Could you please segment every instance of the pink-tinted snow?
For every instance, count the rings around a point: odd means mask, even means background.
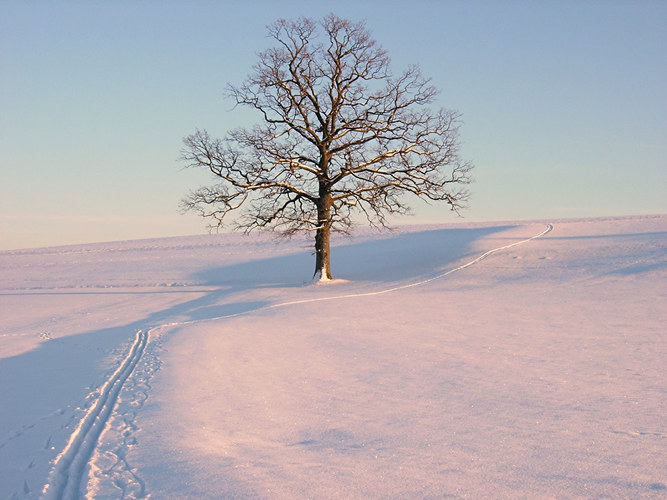
[[[0,253],[2,324],[0,341],[0,497],[37,497],[46,483],[55,484],[52,471],[77,425],[104,394],[103,387],[124,364],[137,330],[148,331],[148,341],[113,405],[113,410],[83,472],[82,491],[95,498],[491,498],[664,498],[667,493],[666,367],[667,275],[667,215],[600,219],[411,227],[386,236],[364,231],[354,239],[338,239],[332,253],[334,282],[310,284],[313,260],[305,241],[275,241],[263,236],[220,235]],[[490,250],[522,241],[543,232],[549,222],[554,229],[543,236],[500,251],[452,273]]]

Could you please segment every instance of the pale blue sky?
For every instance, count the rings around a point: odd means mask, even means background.
[[[205,232],[205,220],[177,212],[180,197],[210,179],[197,171],[183,169],[177,160],[182,138],[198,127],[217,135],[255,118],[244,111],[233,111],[221,95],[227,83],[240,83],[254,64],[256,53],[270,45],[264,27],[278,18],[319,17],[331,12],[353,20],[364,20],[376,39],[389,51],[396,72],[415,62],[442,92],[439,104],[462,112],[463,155],[476,164],[470,208],[463,213],[466,221],[667,213],[667,2],[661,1],[310,1],[221,1],[2,1],[0,12],[0,249],[200,233]],[[445,206],[415,205],[416,216],[400,222],[457,221]]]

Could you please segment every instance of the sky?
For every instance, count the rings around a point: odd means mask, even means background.
[[[257,53],[271,46],[265,27],[279,18],[322,17],[331,12],[354,21],[364,21],[374,37],[389,53],[396,73],[415,63],[441,92],[436,106],[457,110],[462,116],[462,156],[475,164],[469,207],[462,212],[463,221],[492,221],[656,214],[667,210],[667,1],[379,1],[202,1],[9,1],[0,2],[0,250],[32,247],[205,233],[207,222],[193,214],[181,214],[178,203],[190,190],[216,181],[203,172],[185,168],[178,160],[183,138],[201,127],[220,137],[233,128],[258,122],[260,117],[234,107],[223,95],[227,83],[240,84],[252,69]],[[457,222],[447,206],[414,202],[414,217],[402,218],[395,223]]]

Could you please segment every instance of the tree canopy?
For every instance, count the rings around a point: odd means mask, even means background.
[[[214,220],[214,226],[221,226],[230,212],[239,211],[234,226],[242,230],[271,229],[289,235],[299,231],[311,231],[315,234],[316,274],[323,279],[331,278],[329,237],[331,232],[349,229],[357,214],[374,226],[386,226],[388,214],[409,214],[409,195],[446,203],[455,212],[466,204],[472,164],[459,157],[459,113],[445,109],[431,109],[439,93],[414,65],[397,75],[392,74],[388,55],[371,36],[363,23],[354,23],[331,14],[318,21],[310,19],[280,20],[267,27],[275,46],[258,54],[258,60],[247,79],[240,86],[228,85],[227,94],[238,105],[256,109],[261,120],[254,127],[231,130],[224,139],[211,138],[205,130],[199,130],[184,139],[182,158],[189,166],[208,168],[220,182],[194,191],[183,201],[184,207]]]

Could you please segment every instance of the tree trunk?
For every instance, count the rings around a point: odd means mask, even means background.
[[[315,245],[316,262],[314,278],[321,280],[331,280],[330,249],[331,209],[331,196],[327,189],[322,185],[320,185],[320,196],[317,208],[318,212],[318,226],[316,230]]]

